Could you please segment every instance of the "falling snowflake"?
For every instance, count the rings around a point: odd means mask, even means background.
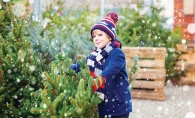
[[[182,44],[186,44],[187,41],[184,39],[182,39]]]
[[[195,113],[193,112],[187,112],[185,116],[185,118],[195,118]]]
[[[67,114],[67,113],[65,113],[64,115],[66,118]]]
[[[191,34],[194,34],[195,32],[195,24],[194,23],[190,23],[187,27],[187,31]]]
[[[160,107],[159,105],[158,110],[161,111],[162,109],[161,105]]]
[[[12,96],[16,99],[18,98],[16,95]]]
[[[108,102],[108,99],[106,99],[105,102]]]
[[[19,83],[20,81],[20,79],[18,77],[16,81]]]
[[[9,2],[11,0],[3,0],[3,2]]]
[[[32,64],[29,68],[29,69],[31,72],[35,71],[35,66],[33,65]]]
[[[11,73],[12,71],[10,69],[6,72]]]
[[[24,62],[24,58],[21,58],[21,62]]]
[[[41,77],[44,78],[45,76],[44,72],[43,74],[42,72]]]
[[[43,108],[47,108],[47,105],[45,104],[43,104]]]
[[[183,87],[183,91],[188,91],[189,90],[189,86],[188,85],[184,85]]]

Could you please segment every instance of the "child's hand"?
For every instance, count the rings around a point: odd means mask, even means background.
[[[71,64],[70,69],[74,70],[76,73],[80,72],[80,66],[77,61],[75,64]]]
[[[105,77],[101,76],[96,77],[98,78],[92,80],[92,87],[94,91],[98,91],[97,90],[99,87],[104,88],[105,88],[104,83],[105,85],[106,81]]]

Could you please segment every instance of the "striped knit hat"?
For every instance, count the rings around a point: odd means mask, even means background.
[[[103,19],[92,26],[91,31],[91,37],[92,35],[93,30],[98,29],[105,32],[105,33],[109,35],[112,39],[113,41],[116,37],[116,31],[115,27],[116,29],[116,24],[118,20],[118,14],[115,12],[109,12],[104,19]]]

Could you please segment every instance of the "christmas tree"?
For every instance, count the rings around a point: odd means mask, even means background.
[[[100,99],[97,96],[92,90],[91,83],[92,85],[92,79],[89,72],[86,68],[84,60],[79,61],[79,62],[81,66],[81,72],[77,73],[76,74],[74,70],[69,69],[71,62],[71,60],[64,55],[59,54],[56,59],[56,60],[50,63],[49,68],[50,66],[49,71],[45,72],[44,73],[42,77],[43,77],[44,81],[44,89],[39,92],[39,96],[41,96],[41,104],[38,104],[34,106],[35,107],[30,110],[34,114],[39,114],[41,118],[42,117],[47,117],[60,118],[64,117],[73,118],[89,118],[93,117],[94,118],[98,117],[97,106],[98,103],[100,103]]]
[[[1,33],[0,41],[1,41],[0,48],[0,92],[0,117],[56,117],[79,117],[83,118],[92,117],[98,117],[97,104],[101,101],[97,96],[92,90],[91,85],[92,79],[86,66],[84,59],[80,61],[81,68],[81,72],[77,73],[70,69],[70,65],[74,60],[68,57],[67,52],[62,55],[57,56],[55,51],[55,58],[45,65],[45,61],[41,59],[46,59],[51,57],[43,58],[42,54],[53,53],[47,50],[43,53],[38,51],[31,47],[33,42],[29,42],[29,37],[32,38],[28,33],[26,29],[27,28],[25,19],[19,19],[14,16],[11,9],[11,6],[8,2],[9,8],[8,10],[6,6],[3,12],[5,16],[8,15],[10,20],[6,27],[10,27],[10,30],[7,31],[7,36],[5,33]],[[45,44],[45,42],[36,44],[36,46],[41,46]],[[36,37],[38,37],[41,35],[32,34]],[[6,21],[4,18],[1,23]],[[35,57],[34,51],[37,55]],[[46,49],[49,47],[45,46]]]
[[[0,39],[0,95],[0,117],[15,117],[13,118],[20,117],[32,116],[36,117],[37,116],[30,113],[30,109],[35,102],[39,102],[32,99],[31,98],[31,92],[39,89],[43,87],[41,75],[44,65],[43,66],[44,61],[35,56],[32,49],[31,50],[31,45],[28,38],[23,35],[24,33],[24,19],[19,19],[15,18],[12,12],[11,4],[7,3],[7,7],[5,4],[5,10],[2,11],[4,16],[1,16],[0,20],[1,19],[9,16],[8,21],[8,23],[6,19],[1,20],[1,25],[5,22],[7,26],[5,27],[10,27],[10,31],[5,29],[0,29],[4,31],[5,32],[1,32]]]
[[[93,49],[93,45],[91,41],[89,41],[90,39],[89,31],[91,27],[93,22],[90,22],[94,15],[90,13],[91,11],[86,7],[78,7],[77,9],[71,10],[71,8],[67,8],[64,0],[57,0],[50,4],[46,7],[44,11],[40,11],[42,17],[40,18],[34,14],[33,13],[27,17],[27,33],[29,36],[33,48],[37,54],[41,53],[42,54],[42,58],[46,59],[47,64],[54,60],[55,60],[56,55],[59,53],[63,53],[75,61],[77,60],[77,55],[82,54],[86,55],[87,54]]]

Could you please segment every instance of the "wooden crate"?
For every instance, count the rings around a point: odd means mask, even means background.
[[[179,44],[177,45],[176,46],[176,50],[177,52],[181,52],[181,54],[178,58],[178,60],[175,65],[175,69],[179,71],[186,71],[185,76],[183,76],[179,78],[176,79],[179,79],[178,84],[179,85],[195,85],[195,44]]]
[[[132,60],[132,57],[137,57],[138,59],[137,63],[138,67],[138,69],[136,73],[136,78],[130,83],[132,87],[131,91],[132,95],[132,98],[153,99],[151,100],[165,100],[164,86],[166,74],[165,63],[166,48],[146,47],[123,47],[123,51],[124,51],[126,57],[126,61],[128,62]],[[133,64],[128,64],[127,62],[127,70],[129,67],[130,69]]]

